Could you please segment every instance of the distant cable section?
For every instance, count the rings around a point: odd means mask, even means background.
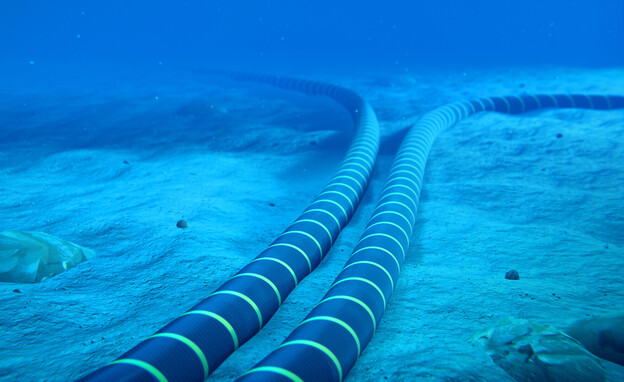
[[[494,97],[454,103],[439,108],[425,115],[410,131],[400,147],[381,195],[366,228],[344,268],[322,300],[278,348],[240,378],[241,381],[341,381],[347,375],[374,334],[397,282],[414,227],[426,160],[433,142],[441,131],[476,112],[489,111],[516,114],[544,108],[578,108],[606,110],[624,108],[624,97],[595,95],[521,95],[523,96]]]
[[[368,103],[355,93],[342,87],[320,82],[281,77],[240,74],[228,74],[231,78],[258,82],[311,95],[326,96],[341,104],[352,116],[355,127],[355,137],[338,171],[312,203],[267,249],[204,300],[111,363],[82,378],[83,381],[203,381],[232,353],[259,331],[269,320],[294,288],[318,266],[356,210],[369,183],[379,148],[379,126],[374,112]]]

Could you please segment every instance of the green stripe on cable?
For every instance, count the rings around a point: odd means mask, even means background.
[[[288,346],[297,345],[309,346],[315,348],[319,350],[329,357],[335,365],[339,375],[339,380],[342,380],[342,368],[339,361],[336,357],[333,352],[331,352],[328,348],[323,345],[313,341],[303,340],[295,340],[293,341],[286,342],[279,346],[284,347]]]
[[[238,349],[239,345],[238,338],[236,332],[230,323],[221,316],[213,312],[208,311],[204,310],[193,310],[182,314],[185,315],[198,314],[207,316],[212,318],[220,322],[229,332],[232,338],[234,346],[234,349]]]
[[[146,362],[134,359],[123,358],[114,361],[109,364],[110,365],[120,364],[124,364],[136,366],[148,372],[157,379],[158,382],[168,382],[167,378],[156,368],[150,364]]]
[[[254,310],[256,312],[258,319],[259,323],[259,327],[262,328],[263,324],[262,314],[261,313],[258,307],[253,300],[246,295],[242,293],[230,290],[220,290],[222,291],[217,291],[212,293],[211,296],[218,295],[232,295],[240,298],[247,302]]]
[[[256,273],[240,273],[235,275],[231,278],[240,277],[245,277],[243,276],[251,277],[255,277],[262,280],[268,284],[274,291],[276,295],[278,301],[278,305],[281,305],[282,301],[280,293],[278,289],[274,283],[266,277]]]
[[[251,373],[260,372],[268,372],[278,374],[287,378],[294,382],[304,382],[303,380],[289,370],[281,368],[268,366],[264,366],[262,367],[257,367],[252,369],[248,371],[242,375],[247,375]]]
[[[165,338],[170,338],[179,341],[183,343],[193,350],[197,355],[201,362],[204,369],[204,378],[207,378],[209,374],[209,367],[207,361],[203,352],[195,343],[186,337],[175,333],[161,332],[162,333],[157,333],[149,337],[147,339],[160,337]]]

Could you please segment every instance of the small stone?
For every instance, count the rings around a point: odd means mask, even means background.
[[[515,270],[511,270],[507,272],[505,276],[505,279],[512,280],[519,280],[519,273]]]
[[[126,160],[124,160],[123,163],[127,165],[131,164]]]
[[[275,205],[276,204],[269,202],[271,203],[268,203],[269,206],[274,207]]]
[[[184,220],[179,220],[176,225],[179,228],[183,228],[183,229],[188,227],[188,225],[186,221]]]
[[[13,289],[13,292],[16,293],[21,293],[23,292],[19,289]]]
[[[559,133],[555,136],[558,138],[562,138],[563,136],[563,134],[561,133]]]

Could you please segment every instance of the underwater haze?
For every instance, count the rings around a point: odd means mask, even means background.
[[[213,65],[264,66],[287,67],[291,65],[333,67],[364,67],[377,66],[406,68],[421,65],[461,66],[469,64],[506,65],[558,64],[603,66],[621,64],[624,59],[624,3],[620,0],[591,0],[466,1],[444,0],[430,2],[418,1],[239,1],[152,1],[148,4],[138,1],[7,1],[2,2],[0,17],[0,46],[3,62],[44,64],[49,61],[70,65],[113,61],[119,63],[131,61]]]
[[[250,0],[154,1],[2,0],[0,10],[0,381],[460,381],[624,381],[624,10],[624,0],[254,1]]]

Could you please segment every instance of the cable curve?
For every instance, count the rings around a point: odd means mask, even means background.
[[[284,77],[234,73],[221,73],[236,79],[264,83],[280,88],[331,98],[346,108],[354,120],[355,136],[340,168],[321,192],[299,217],[258,256],[208,297],[111,363],[83,377],[79,381],[203,381],[233,352],[259,331],[270,319],[297,284],[318,266],[352,216],[367,188],[379,149],[379,126],[374,112],[368,103],[355,93],[342,87],[320,82]]]
[[[624,108],[624,97],[595,95],[521,95],[523,96],[493,97],[453,103],[439,108],[427,114],[408,132],[399,149],[375,210],[365,230],[346,264],[324,297],[309,314],[278,348],[241,377],[239,381],[341,381],[352,368],[362,351],[372,338],[396,283],[406,254],[413,231],[426,162],[431,146],[440,132],[476,112],[491,111],[515,114],[546,108],[581,108],[602,110]]]

